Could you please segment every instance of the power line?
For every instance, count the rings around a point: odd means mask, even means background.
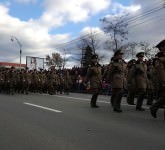
[[[91,33],[88,33],[78,38],[76,38],[70,41],[60,44],[56,45],[56,48],[60,48],[62,46],[72,43],[77,41],[81,41],[81,39],[88,37],[90,34],[91,36]],[[92,33],[95,35],[102,33],[101,31],[97,31],[99,32]],[[103,34],[104,34],[105,33],[103,33]]]
[[[152,19],[160,20],[162,16],[163,18],[165,15],[165,13],[164,13],[158,16],[154,16],[150,18],[146,18],[145,20],[135,24],[130,25],[129,27],[134,28],[138,26],[144,24],[148,24],[151,20],[152,22]]]
[[[158,11],[164,7],[163,4],[163,2],[160,3],[156,6],[157,5],[153,5],[157,7],[155,7],[147,11],[142,14],[140,14],[134,17],[126,19],[128,20],[126,21],[130,23],[135,21],[137,21],[135,20],[142,19],[144,17],[149,15],[157,11]]]
[[[129,23],[133,24],[129,26],[132,27],[130,26],[134,27],[138,25],[142,25],[140,24],[146,23],[144,21],[139,23],[136,22],[139,21],[143,19],[148,19],[144,17],[148,16],[147,17],[154,13],[159,11],[164,8],[164,4],[165,4],[164,2],[162,2],[158,4],[160,5],[156,7],[149,10],[145,12],[144,13],[132,18],[128,18],[127,21],[123,22],[125,23]],[[81,39],[88,37],[88,36],[92,34],[90,33],[86,34],[85,35],[78,38],[76,38],[70,41],[60,44],[56,45],[57,50],[59,48],[63,48],[61,47],[67,46],[73,43],[81,41]],[[97,35],[98,34],[99,36],[99,33],[102,37],[101,31],[97,31],[99,32],[94,32],[93,35]]]

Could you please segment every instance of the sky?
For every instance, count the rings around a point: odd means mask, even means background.
[[[92,31],[103,33],[99,20],[107,16],[115,16],[127,14],[129,19],[134,19],[134,21],[130,21],[128,27],[128,41],[136,41],[134,42],[144,41],[148,42],[152,46],[156,45],[160,41],[165,39],[165,29],[164,31],[165,19],[165,0],[96,0],[27,0],[0,0],[0,62],[10,62],[19,63],[20,53],[20,44],[22,51],[22,63],[26,64],[26,56],[38,57],[45,58],[46,56],[56,52],[60,53],[62,57],[68,57],[69,61],[67,62],[66,67],[80,66],[80,62],[76,61],[74,54],[80,51],[74,48],[66,49],[63,47],[58,47],[66,43],[70,43],[71,40],[79,39],[82,34],[84,35],[88,34]],[[105,53],[107,57],[104,62],[107,63],[112,54],[108,51],[104,50],[95,51],[99,54]],[[156,12],[155,8],[160,8]],[[11,41],[11,36],[15,40]],[[102,40],[105,38],[101,35]]]

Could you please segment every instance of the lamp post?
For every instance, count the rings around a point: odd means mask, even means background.
[[[22,49],[22,45],[18,39],[16,38],[18,37],[12,36],[11,37],[11,41],[14,42],[14,39],[16,41],[19,46],[20,52],[20,70],[21,68],[21,61]]]

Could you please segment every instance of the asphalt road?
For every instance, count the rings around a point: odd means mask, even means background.
[[[64,95],[43,95],[39,94],[19,95],[8,95],[0,94],[0,150],[165,150],[165,122],[163,119],[163,110],[159,110],[157,120],[151,117],[148,109],[144,112],[138,112],[135,110],[135,106],[128,106],[125,102],[125,98],[123,98],[122,105],[123,113],[114,113],[109,103],[110,96],[98,96],[99,100],[98,104],[100,108],[89,108],[89,102],[91,95],[83,94],[76,94],[72,93],[68,96]]]

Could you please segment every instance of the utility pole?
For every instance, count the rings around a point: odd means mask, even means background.
[[[12,42],[16,41],[19,47],[20,51],[20,64],[19,65],[21,70],[21,61],[22,49],[22,44],[20,42],[17,38],[18,37],[12,36],[11,35],[11,40]]]

